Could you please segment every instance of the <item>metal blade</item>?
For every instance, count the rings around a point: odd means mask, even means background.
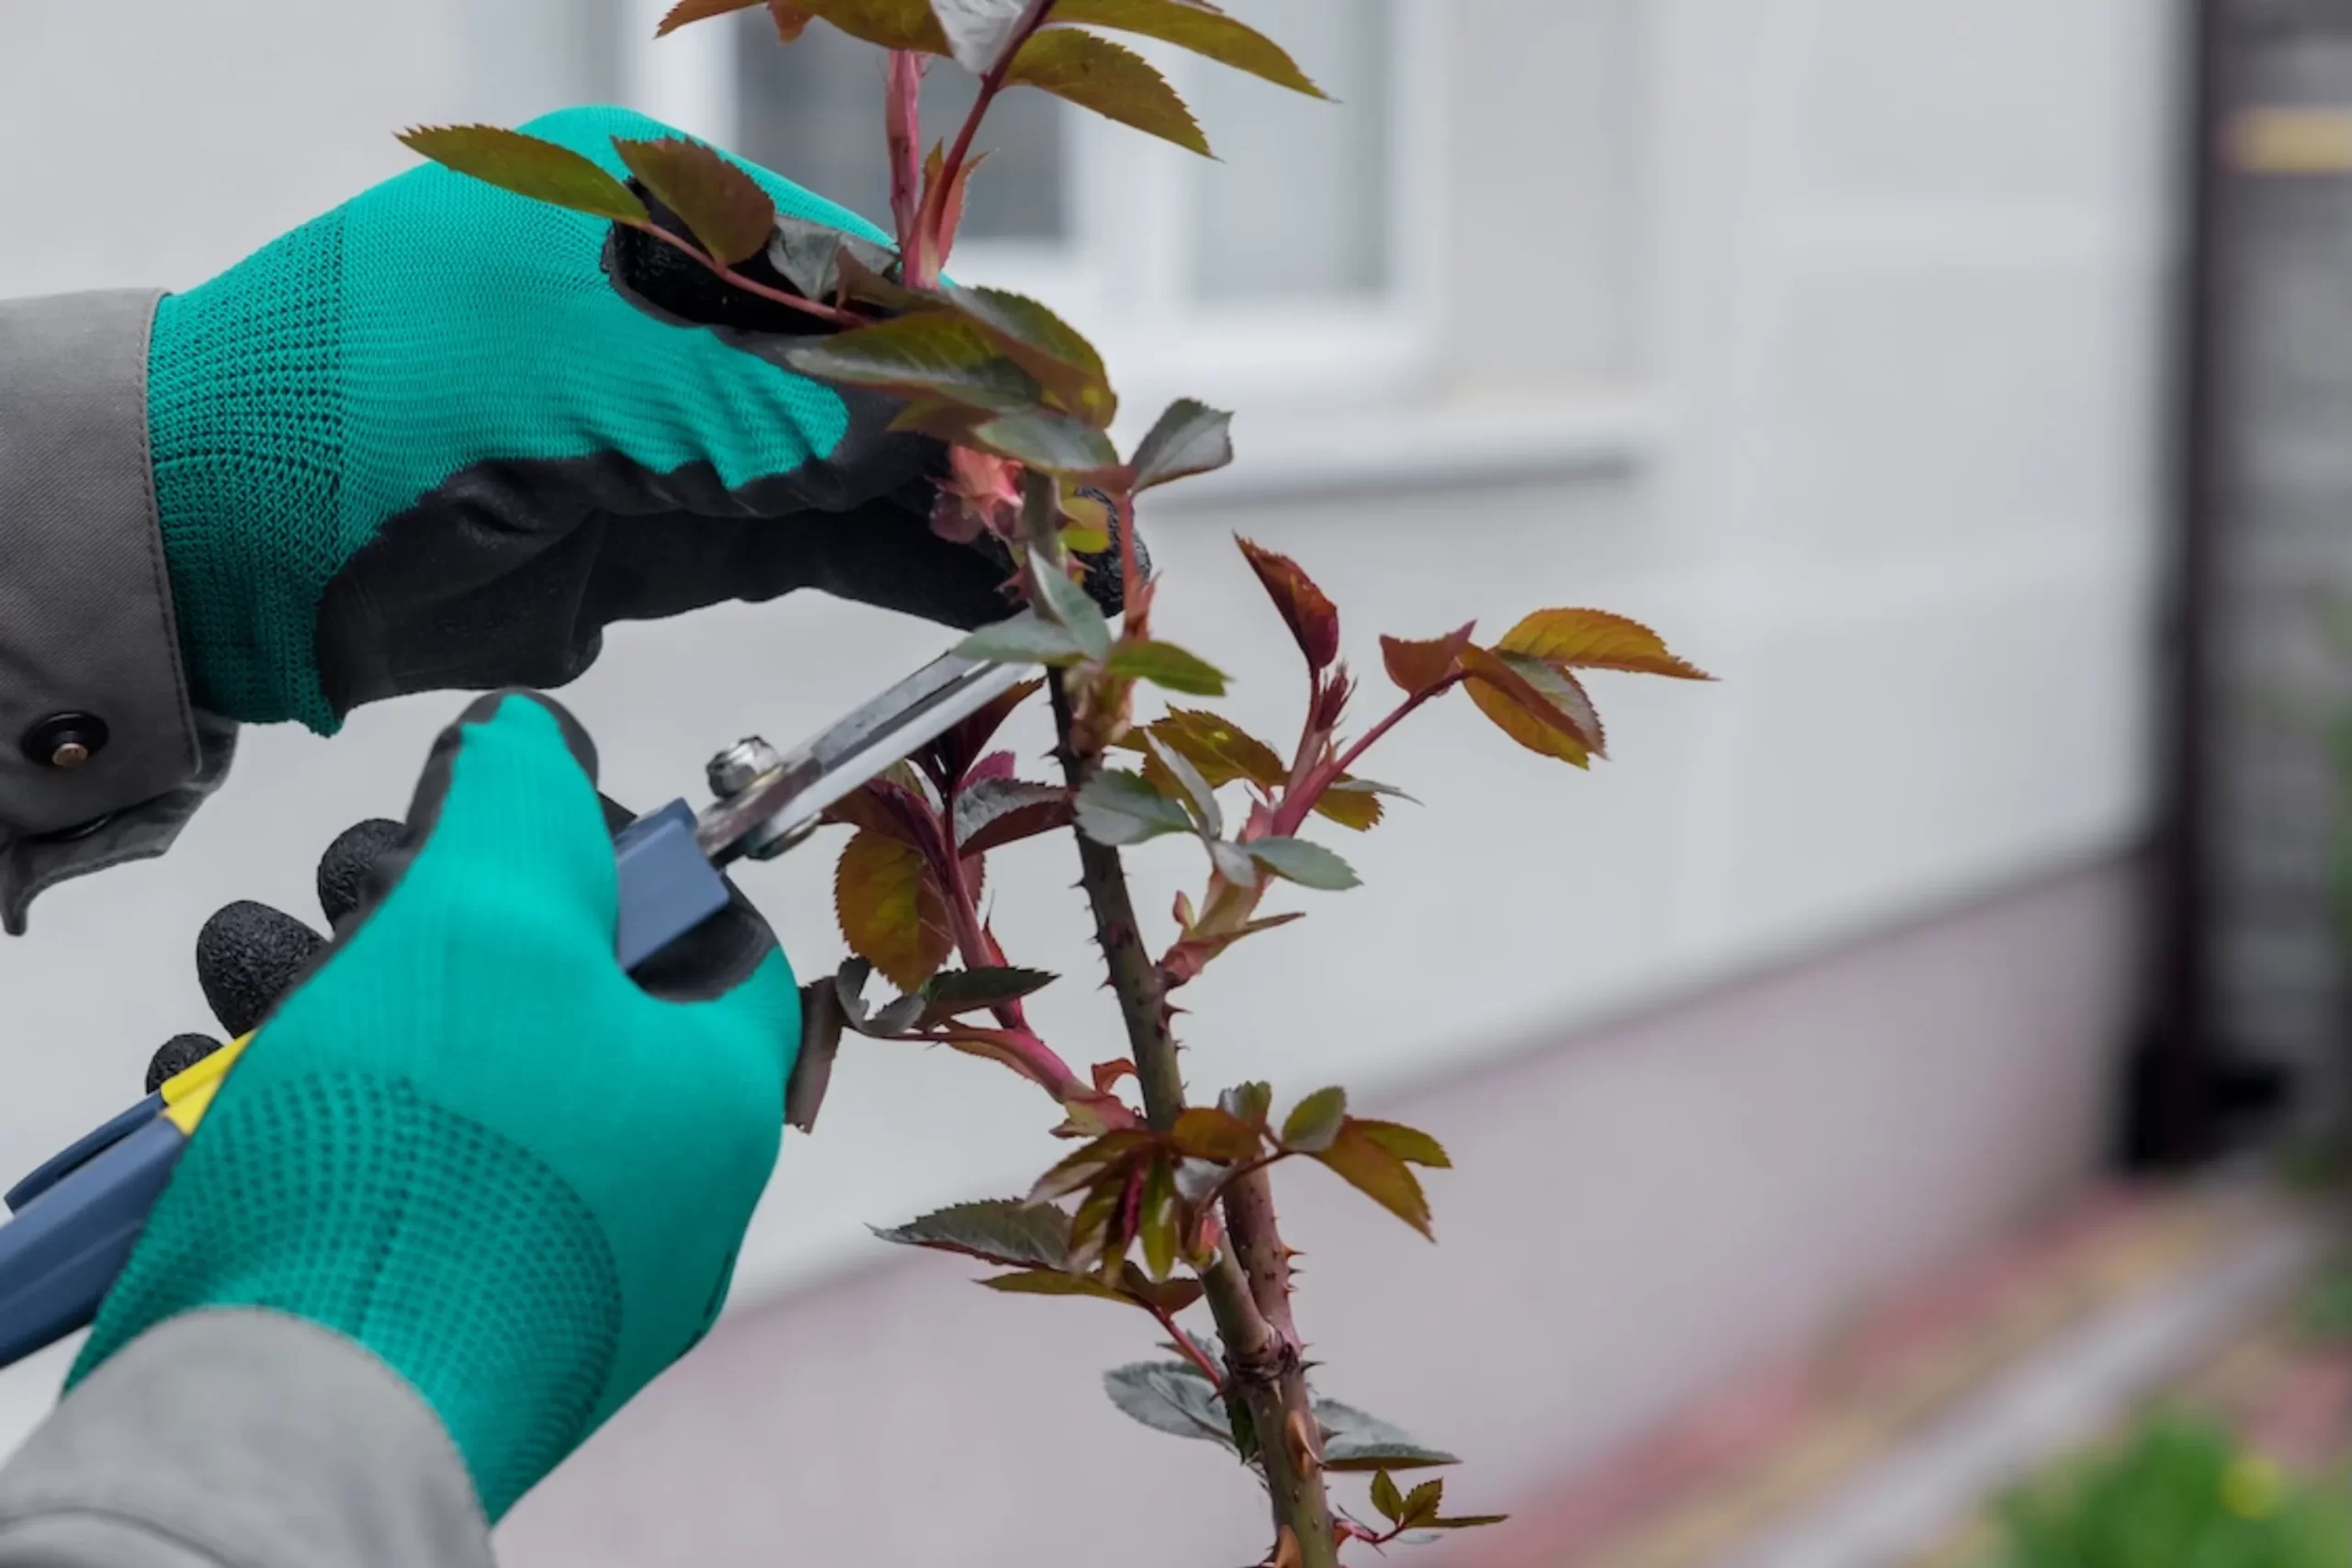
[[[761,842],[785,848],[815,826],[822,811],[1029,677],[1020,666],[971,660],[950,654],[934,660],[793,750],[741,793],[706,807],[697,817],[695,840],[714,863],[723,864],[741,854],[746,839],[756,833]]]

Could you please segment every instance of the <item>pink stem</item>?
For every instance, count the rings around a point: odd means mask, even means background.
[[[1223,1371],[1206,1357],[1175,1322],[1173,1314],[1156,1305],[1146,1303],[1147,1309],[1170,1334],[1171,1344],[1205,1376],[1221,1397],[1225,1392],[1225,1378]]]
[[[1136,530],[1133,491],[1124,489],[1114,497],[1114,525],[1121,558],[1123,603],[1126,613],[1125,632],[1140,638],[1148,635],[1148,615],[1142,596],[1143,581],[1136,547]]]
[[[629,222],[628,226],[635,228],[687,255],[720,279],[743,291],[799,310],[836,325],[854,327],[867,324],[865,320],[850,312],[762,284],[713,259],[695,245],[650,222]]]
[[[967,160],[978,128],[998,94],[1002,90],[1011,66],[1024,44],[1048,19],[1056,0],[1030,0],[1030,8],[1010,38],[1001,57],[981,79],[978,93],[945,159],[936,186],[927,193],[922,217],[925,233],[935,232],[942,223],[947,190],[953,189]],[[944,268],[946,257],[942,255],[933,259]]]
[[[1405,718],[1424,705],[1466,679],[1466,675],[1458,672],[1410,696],[1333,761],[1313,771],[1304,781],[1286,789],[1283,801],[1273,816],[1272,832],[1276,837],[1293,834],[1313,810],[1331,784],[1347,774],[1361,756]]]
[[[938,818],[939,836],[947,848],[946,863],[942,870],[958,950],[969,968],[1002,967],[1003,953],[989,936],[965,875],[962,852],[955,833],[956,789],[951,786],[943,792],[944,801]],[[1006,1030],[1029,1032],[1022,1001],[1015,998],[990,1010]]]
[[[890,51],[888,57],[887,126],[890,175],[890,201],[903,265],[902,274],[910,286],[927,286],[936,274],[928,259],[928,237],[922,221],[923,200],[921,189],[921,92],[925,68],[924,57],[911,51]]]
[[[1015,1059],[1014,1070],[1044,1089],[1062,1104],[1080,1100],[1112,1120],[1125,1110],[1114,1098],[1099,1094],[1089,1082],[1080,1079],[1068,1064],[1030,1031],[985,1030],[958,1025],[930,1032],[915,1032],[891,1037],[905,1043],[952,1046],[959,1041],[991,1046]]]

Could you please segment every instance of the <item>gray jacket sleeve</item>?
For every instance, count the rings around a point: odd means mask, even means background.
[[[0,924],[21,934],[29,900],[44,887],[91,870],[161,853],[228,770],[234,726],[191,709],[181,663],[149,465],[145,398],[148,337],[157,293],[125,290],[0,301]]]
[[[356,1345],[300,1319],[255,1310],[220,1309],[171,1319],[133,1342],[83,1382],[0,1473],[0,1568],[492,1568],[489,1531],[458,1454],[435,1414],[399,1375]]]

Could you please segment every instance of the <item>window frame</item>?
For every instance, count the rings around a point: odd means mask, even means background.
[[[1447,290],[1450,38],[1442,0],[1389,0],[1387,51],[1391,62],[1386,286],[1375,295],[1246,304],[1201,301],[1191,293],[1189,231],[1197,202],[1194,155],[1079,110],[1065,114],[1068,240],[1055,243],[975,243],[958,247],[953,271],[959,279],[1015,288],[1050,302],[1092,337],[1116,369],[1126,399],[1122,428],[1143,424],[1171,397],[1197,396],[1226,404],[1357,406],[1400,402],[1429,390],[1438,369]],[[721,146],[733,144],[739,118],[734,56],[741,30],[723,25],[695,26],[654,43],[653,28],[671,0],[622,0],[619,62],[624,97],[637,108]],[[1204,73],[1226,68],[1152,40],[1122,38],[1153,61],[1182,93]]]

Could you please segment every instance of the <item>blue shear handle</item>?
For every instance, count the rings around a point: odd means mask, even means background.
[[[6,1194],[15,1217],[0,1224],[0,1368],[90,1323],[124,1266],[187,1140],[163,1111],[162,1096],[153,1094],[50,1160]],[[617,957],[631,971],[728,905],[729,889],[696,843],[693,811],[681,799],[638,821],[616,838],[618,886]]]
[[[159,1116],[49,1187],[0,1228],[0,1366],[5,1366],[90,1323],[119,1273],[187,1141],[172,1121]]]
[[[146,1098],[79,1139],[35,1169],[0,1198],[12,1213],[22,1210],[35,1198],[105,1148],[130,1135],[149,1121],[164,1114],[164,1103],[160,1091]]]
[[[676,800],[631,824],[616,836],[618,908],[616,958],[625,970],[634,971],[647,960],[729,905],[729,888],[695,840],[695,816],[684,800]]]

